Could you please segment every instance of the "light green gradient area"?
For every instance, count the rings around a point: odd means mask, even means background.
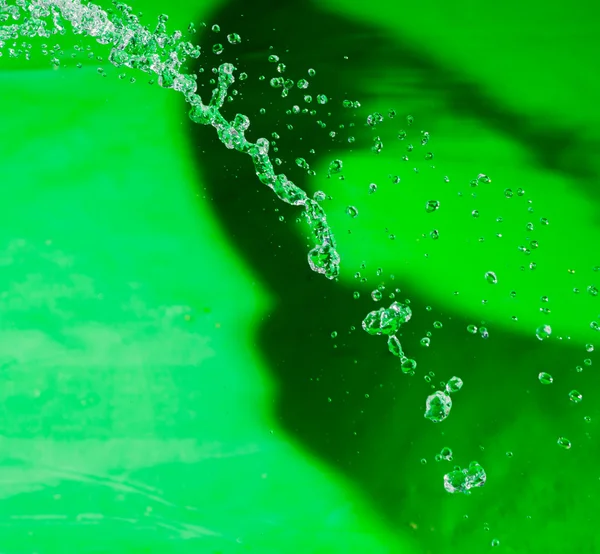
[[[398,526],[385,524],[360,490],[281,430],[272,408],[278,392],[253,340],[253,331],[272,304],[269,292],[241,260],[205,198],[188,141],[184,106],[174,93],[146,85],[146,74],[135,84],[96,74],[98,63],[82,60],[84,68],[49,69],[47,62],[0,59],[0,103],[6,107],[1,137],[3,210],[0,226],[0,321],[1,435],[0,550],[9,553],[41,552],[376,553],[419,552],[419,532],[437,533],[445,552],[487,552],[492,536],[513,538],[501,544],[503,552],[564,552],[583,535],[589,552],[598,551],[588,531],[557,528],[565,513],[557,511],[555,519],[540,521],[538,507],[565,495],[564,511],[587,527],[594,524],[595,497],[577,506],[561,486],[579,472],[592,476],[594,423],[578,435],[581,450],[559,451],[555,445],[558,429],[545,422],[535,405],[521,406],[508,427],[499,429],[487,450],[489,483],[472,497],[449,496],[441,489],[442,466],[414,459],[414,474],[397,476],[410,483],[408,498],[398,499]],[[398,161],[404,144],[396,140],[396,123],[382,126],[383,154],[338,152],[345,165],[346,181],[314,181],[335,199],[325,205],[342,253],[342,282],[368,294],[352,277],[363,259],[394,274],[398,283],[426,288],[434,307],[487,322],[491,333],[513,331],[535,340],[535,328],[543,322],[578,344],[595,341],[588,323],[599,316],[598,301],[584,291],[594,281],[598,238],[596,207],[565,175],[550,174],[533,162],[526,148],[480,122],[458,119],[447,107],[437,106],[435,119],[428,116],[427,106],[410,106],[416,121],[410,129],[418,163]],[[600,91],[586,68],[595,61],[583,39],[564,53],[551,30],[566,38],[587,37],[592,24],[578,12],[571,25],[541,4],[528,6],[530,19],[544,18],[534,41],[521,4],[522,25],[512,18],[481,14],[482,35],[465,39],[478,24],[459,15],[477,11],[465,2],[456,13],[440,1],[426,6],[380,3],[375,11],[361,3],[326,2],[328,8],[375,24],[384,31],[411,36],[436,58],[461,68],[516,111],[570,122],[596,141],[598,112],[591,101]],[[477,457],[477,438],[465,438],[465,429],[477,428],[484,416],[455,408],[442,431],[424,420],[414,431],[416,439],[430,432],[427,457],[450,438],[465,463]],[[179,28],[217,6],[136,2],[149,19],[167,12]],[[512,448],[523,456],[542,449],[548,463],[516,473],[504,452]],[[414,513],[426,510],[443,512],[442,528],[424,529],[412,524]],[[381,96],[368,108],[383,111],[393,106],[404,116],[391,88],[381,84]],[[381,444],[381,458],[366,463],[395,463],[384,454],[391,438],[382,432],[372,438]],[[517,250],[528,238],[539,241],[540,248],[528,257]],[[540,295],[551,297],[552,315],[542,317],[538,310]],[[548,439],[543,446],[528,444],[525,427]],[[493,180],[474,189],[468,184],[481,171]],[[565,428],[581,423],[581,413],[565,412]],[[428,147],[417,146],[421,128],[433,133]],[[426,214],[425,201],[440,199],[440,210]],[[593,394],[586,394],[589,415],[598,413]],[[497,273],[499,285],[485,283],[485,271]],[[349,219],[345,206],[356,205],[360,216]],[[391,185],[388,173],[402,175],[401,184]],[[506,495],[521,487],[520,503]],[[380,185],[376,194],[367,194],[370,182]],[[428,237],[433,228],[441,231],[438,241]],[[430,149],[436,156],[430,163],[422,155]],[[516,193],[507,200],[505,187]]]

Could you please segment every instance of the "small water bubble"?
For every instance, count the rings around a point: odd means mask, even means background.
[[[539,382],[545,385],[548,385],[553,383],[553,378],[549,373],[545,372],[540,372],[538,375]]]
[[[472,334],[476,334],[478,330],[477,326],[472,324],[468,324],[470,325],[467,325],[467,331]]]
[[[439,237],[439,231],[436,229],[435,229],[430,232],[430,237],[435,240],[437,240]]]
[[[485,339],[489,338],[489,333],[486,327],[481,327],[479,330],[480,336]]]
[[[382,292],[379,290],[377,289],[372,291],[371,296],[374,301],[380,301],[382,298]]]
[[[440,329],[444,326],[443,325],[440,321],[434,321],[433,323],[433,327],[436,329]]]
[[[356,291],[354,291],[353,294],[353,298],[355,299],[359,299],[360,297],[360,292]]]
[[[425,155],[425,159],[428,160],[432,160],[434,158],[434,154],[431,152],[427,152]]]
[[[412,125],[412,124],[414,121],[414,117],[411,115],[407,115],[406,120],[408,125]]]
[[[328,175],[330,176],[335,174],[339,174],[342,170],[343,166],[343,163],[341,159],[336,159],[331,162],[330,163],[328,169]]]
[[[565,449],[570,449],[572,445],[570,441],[565,437],[559,437],[557,441],[557,444],[561,447]]]
[[[453,453],[450,447],[443,447],[439,453],[439,457],[440,461],[442,459],[448,461],[452,461]]]
[[[442,391],[436,391],[435,393],[429,396],[426,400],[426,408],[424,417],[434,422],[441,422],[449,415],[452,405],[452,401],[449,395]]]
[[[492,538],[491,545],[492,547],[496,547],[500,545],[500,543],[499,539],[495,538],[493,540]]]
[[[472,217],[476,218],[480,217],[478,216],[480,215],[478,210],[473,210],[471,213]]]
[[[217,33],[220,32],[220,26],[216,24],[213,24],[211,28],[213,32]]]
[[[585,345],[585,348],[587,352],[591,352],[594,351],[594,345],[590,343],[589,343]]]
[[[540,218],[540,220],[541,224],[546,225],[550,224],[549,223],[549,220],[547,218],[544,217]]]
[[[346,209],[346,212],[350,217],[355,218],[358,216],[358,211],[356,207],[352,206],[348,206]]]
[[[569,398],[572,402],[576,403],[580,403],[582,400],[582,395],[579,391],[575,390],[573,390],[569,392]]]
[[[326,104],[328,101],[328,100],[327,96],[323,94],[319,94],[316,98],[318,103],[322,105]]]
[[[431,200],[427,201],[426,206],[425,205],[426,212],[431,213],[439,209],[441,203],[437,200]]]
[[[371,183],[370,185],[369,183],[369,194],[374,194],[377,190],[377,186],[375,183]]]
[[[407,358],[402,362],[401,367],[403,373],[411,375],[414,374],[414,370],[415,370],[417,366],[417,362],[413,359]]]
[[[335,331],[334,331],[331,333],[331,337],[335,339],[337,337],[338,333]]]
[[[513,197],[513,193],[512,189],[508,188],[507,187],[504,191],[504,194],[506,198],[511,198]]]
[[[463,383],[462,379],[456,376],[454,376],[448,380],[448,382],[445,387],[447,393],[450,394],[455,393],[461,390]]]
[[[493,272],[489,271],[485,273],[485,277],[484,275],[486,281],[491,284],[497,284],[498,282],[498,280],[496,274]]]
[[[599,290],[598,292],[598,288],[594,285],[589,285],[586,290],[592,296],[598,296]]]
[[[536,329],[536,337],[541,341],[546,339],[551,336],[552,328],[548,325],[544,325],[539,327]]]
[[[517,188],[517,195],[519,196],[523,196],[525,194],[525,190],[523,188],[519,188],[518,190]]]
[[[591,366],[592,364],[592,360],[590,358],[586,358],[585,360],[584,358],[584,364],[587,366]]]
[[[425,338],[420,339],[420,342],[421,346],[425,347],[429,347],[430,345],[431,339],[427,337],[423,337]]]
[[[240,44],[241,42],[241,38],[239,34],[235,33],[232,33],[227,35],[227,38],[230,44]]]

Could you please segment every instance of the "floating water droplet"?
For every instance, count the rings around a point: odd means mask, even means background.
[[[552,328],[548,325],[544,325],[539,327],[538,327],[536,331],[536,337],[540,340],[544,340],[551,336]]]
[[[545,372],[540,372],[538,375],[539,382],[546,385],[552,384],[553,382],[553,378],[549,373]]]
[[[585,345],[585,348],[587,352],[591,352],[594,351],[594,345],[590,343],[589,343]]]
[[[429,396],[426,401],[426,408],[424,417],[434,422],[441,422],[449,415],[452,405],[452,400],[444,391],[436,391],[435,393]]]
[[[479,330],[480,336],[485,339],[489,338],[489,333],[486,327],[481,327]]]
[[[217,33],[220,32],[220,26],[216,24],[213,24],[211,28],[213,32]]]
[[[355,299],[359,299],[360,297],[360,292],[356,291],[354,291],[353,294],[353,298]]]
[[[436,329],[440,329],[444,326],[443,325],[440,321],[434,321],[433,323],[433,327]]]
[[[396,356],[400,358],[404,357],[404,353],[402,349],[401,344],[399,340],[395,335],[391,335],[388,339],[388,348],[391,353]]]
[[[335,331],[334,330],[331,334],[332,339],[333,338],[336,338],[337,336],[337,332]]]
[[[472,324],[468,324],[470,325],[467,325],[467,331],[472,334],[476,334],[478,330],[477,326]]]
[[[413,359],[408,358],[403,361],[402,362],[401,368],[403,373],[411,375],[414,374],[414,370],[415,370],[417,366],[417,362]]]
[[[431,342],[430,338],[426,337],[425,337],[421,339],[420,338],[420,342],[421,346],[425,347],[429,347]]]
[[[569,392],[569,398],[572,402],[576,403],[580,403],[582,400],[582,395],[579,391],[575,390],[573,390]]]
[[[497,284],[498,280],[496,274],[493,272],[489,271],[485,273],[485,278],[488,283],[493,284]]]
[[[232,44],[239,44],[241,43],[241,39],[240,35],[235,33],[230,33],[232,34],[228,34],[227,37],[228,41]]]
[[[598,288],[594,285],[591,285],[587,287],[587,291],[590,295],[594,296],[598,296],[599,290],[598,292]]]
[[[500,545],[500,543],[499,539],[495,538],[493,540],[492,538],[491,545],[492,547],[496,547]]]
[[[487,175],[483,174],[479,174],[477,178],[478,183],[481,184],[486,184],[491,182],[491,180]]]
[[[572,445],[570,441],[565,437],[559,437],[557,441],[557,444],[561,447],[565,449],[570,449]]]
[[[480,487],[485,484],[487,477],[481,465],[474,461],[470,463],[469,467],[464,469],[457,469],[445,475],[444,476],[444,488],[451,493],[457,493],[470,494],[470,490],[476,487]]]
[[[350,217],[355,218],[358,216],[358,211],[356,207],[352,206],[348,206],[346,209],[346,212]]]
[[[339,174],[342,170],[343,166],[343,163],[341,159],[336,159],[331,162],[330,163],[328,169],[328,175],[330,176],[335,174]]]
[[[599,325],[597,321],[592,321],[590,324],[590,328],[597,331],[600,331],[600,323]]]
[[[452,459],[453,454],[452,450],[448,447],[444,447],[440,452],[440,459],[443,459],[447,461],[451,461]]]
[[[377,190],[377,185],[375,183],[371,183],[369,186],[369,194],[374,194]]]
[[[450,394],[460,391],[463,385],[463,380],[456,376],[451,377],[445,387],[447,393]]]
[[[327,96],[323,94],[319,94],[316,98],[318,103],[322,105],[326,104],[328,101],[328,100]]]
[[[365,318],[362,323],[363,329],[368,333],[372,335],[393,335],[400,327],[404,323],[411,319],[412,312],[409,306],[397,302],[393,302],[388,309],[383,308],[370,312]]]
[[[224,49],[223,45],[221,43],[217,43],[213,45],[212,50],[214,54],[218,55],[222,53],[223,53]]]
[[[513,191],[509,188],[508,188],[504,190],[504,194],[506,198],[512,198],[513,196]]]
[[[380,301],[382,298],[382,292],[379,290],[377,289],[372,291],[371,296],[374,301]]]
[[[439,231],[436,229],[435,229],[430,232],[430,236],[433,240],[437,240],[439,237]]]
[[[428,213],[431,213],[437,210],[440,206],[440,202],[437,200],[428,200],[426,204],[425,208]]]

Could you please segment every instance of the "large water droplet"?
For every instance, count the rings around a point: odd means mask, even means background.
[[[550,337],[552,330],[550,326],[548,325],[545,325],[538,327],[536,331],[536,337],[540,340],[544,340]]]
[[[424,417],[434,422],[441,422],[449,415],[452,405],[452,401],[449,395],[442,391],[437,391],[426,399],[426,408]]]
[[[462,379],[456,376],[452,376],[448,381],[445,388],[446,388],[446,392],[449,394],[455,393],[461,390],[463,383]]]
[[[487,477],[484,470],[480,464],[474,461],[470,463],[469,468],[461,469],[457,469],[444,475],[444,488],[451,493],[457,493],[470,494],[470,490],[476,487],[480,487],[485,484]]]

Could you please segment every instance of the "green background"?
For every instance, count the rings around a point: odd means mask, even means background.
[[[277,73],[256,43],[263,37],[297,75],[317,67],[315,85],[339,107],[342,99],[330,90],[361,100],[363,111],[341,111],[340,120],[356,122],[356,144],[347,143],[348,126],[326,147],[324,130],[300,123],[280,148],[284,171],[301,186],[333,196],[323,203],[343,256],[340,280],[331,283],[308,270],[306,228],[294,222],[299,212],[278,202],[252,175],[251,160],[218,144],[213,129],[192,129],[181,96],[147,84],[148,76],[128,70],[126,79],[83,54],[71,61],[73,38],[59,36],[65,66],[55,71],[47,57],[0,59],[2,214],[0,221],[0,552],[198,552],[207,553],[598,552],[598,361],[584,346],[599,341],[589,322],[600,319],[599,299],[585,290],[598,280],[599,79],[595,3],[552,4],[507,2],[496,8],[480,2],[366,3],[330,0],[312,4],[135,2],[148,24],[168,12],[171,28],[186,28],[190,21],[221,24],[221,34],[200,33],[207,68],[236,56],[269,78]],[[419,363],[414,377],[403,375],[382,337],[368,337],[359,327],[367,312],[389,302],[388,294],[398,287],[397,300],[410,299],[413,315],[401,338],[406,353]],[[284,110],[301,100],[284,100],[249,70],[251,86],[225,109],[229,119],[238,111],[249,115],[258,138],[288,125]],[[436,425],[423,418],[425,397],[455,374],[465,380],[448,420]],[[469,496],[445,493],[443,474],[474,459],[484,466],[489,482]],[[213,57],[209,47],[229,32],[255,38]],[[361,127],[366,114],[394,107],[399,115],[372,130]],[[333,158],[343,158],[345,180],[326,179],[327,166]],[[303,154],[318,174],[310,180],[292,162]],[[489,328],[489,339],[467,333],[468,323]],[[378,156],[369,150],[374,136],[381,135],[385,148]],[[453,449],[453,462],[434,460],[445,445]],[[554,384],[543,387],[536,377],[541,370],[553,374]],[[536,327],[552,325],[551,338],[537,341]],[[430,215],[423,207],[429,199],[440,200],[440,209]],[[383,301],[372,302],[369,292],[385,285]],[[490,175],[491,183],[469,186],[479,173]],[[584,394],[581,405],[568,401],[572,388]],[[570,451],[555,444],[560,435],[571,439]],[[496,271],[498,285],[485,282],[485,271]],[[419,144],[422,129],[433,137],[425,148]],[[271,114],[261,123],[257,109],[264,105]],[[427,331],[432,333],[430,348],[419,346]],[[345,213],[350,204],[360,212],[354,220]],[[107,56],[107,48],[93,45],[94,55]],[[518,249],[540,241],[528,256]],[[404,142],[395,138],[402,127],[409,133]]]

